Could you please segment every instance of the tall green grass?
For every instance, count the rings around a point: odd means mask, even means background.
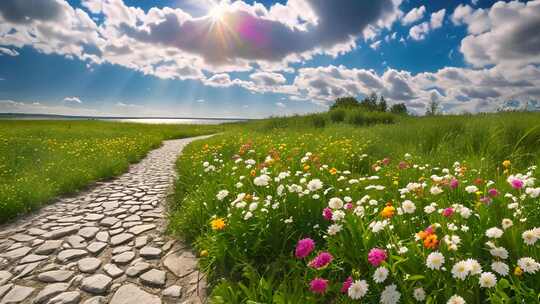
[[[0,120],[0,223],[37,208],[56,196],[76,191],[94,181],[112,177],[125,171],[130,163],[140,160],[150,149],[158,147],[163,139],[181,138],[211,133],[221,130],[222,126],[166,125],[151,125],[88,121],[30,121]]]

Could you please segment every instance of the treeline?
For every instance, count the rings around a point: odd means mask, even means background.
[[[373,93],[359,101],[354,97],[343,97],[337,98],[334,104],[330,106],[330,110],[345,109],[350,108],[359,109],[370,112],[388,112],[396,114],[406,115],[408,112],[406,105],[403,103],[399,103],[388,106],[387,102],[383,96],[379,96],[375,93]]]

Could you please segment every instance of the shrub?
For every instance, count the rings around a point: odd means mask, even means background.
[[[334,111],[330,111],[330,117],[331,121],[336,123],[345,121],[344,120],[346,115],[345,112],[346,111],[340,110],[332,110]]]
[[[312,118],[312,123],[314,127],[319,128],[324,128],[326,125],[326,121],[323,116],[319,115],[314,115]]]

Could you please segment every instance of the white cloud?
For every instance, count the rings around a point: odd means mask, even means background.
[[[453,24],[466,24],[469,35],[462,40],[460,49],[464,56],[466,61],[477,67],[492,65],[521,66],[540,63],[540,35],[538,30],[540,26],[540,0],[523,3],[518,1],[506,2],[498,2],[488,9],[474,9],[467,5],[461,5],[457,7],[452,15]]]
[[[15,50],[14,50],[8,48],[0,47],[0,55],[17,56],[20,54]]]
[[[375,49],[373,50],[377,50],[380,47],[381,43],[381,41],[379,40],[377,41],[376,41],[371,44],[370,43],[370,48]]]
[[[71,103],[82,104],[82,102],[80,98],[78,97],[72,96],[74,97],[66,97],[62,100],[67,103]]]
[[[446,12],[446,9],[442,9],[438,11],[431,14],[430,23],[431,29],[436,29],[441,27],[443,23]]]
[[[412,9],[402,18],[401,23],[404,25],[408,25],[414,23],[419,20],[421,20],[424,16],[425,11],[426,13],[426,8],[423,4],[422,6],[415,8]]]
[[[280,102],[277,102],[275,103],[277,107],[282,108],[286,108],[286,105],[284,103]]]
[[[443,23],[446,12],[445,8],[431,14],[430,21],[423,22],[410,28],[409,33],[410,38],[414,40],[422,40],[426,38],[429,32],[436,29],[441,27]]]

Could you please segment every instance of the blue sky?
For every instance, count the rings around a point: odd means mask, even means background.
[[[385,0],[364,3],[353,0],[326,1],[304,0],[275,1],[147,0],[42,0],[40,8],[31,0],[3,0],[0,6],[0,112],[13,112],[94,115],[228,117],[260,117],[322,111],[337,97],[349,95],[361,97],[372,92],[384,95],[390,103],[405,103],[413,114],[422,114],[430,101],[439,102],[446,113],[492,111],[507,107],[537,107],[540,94],[540,40],[537,28],[540,18],[540,1],[415,1]]]

